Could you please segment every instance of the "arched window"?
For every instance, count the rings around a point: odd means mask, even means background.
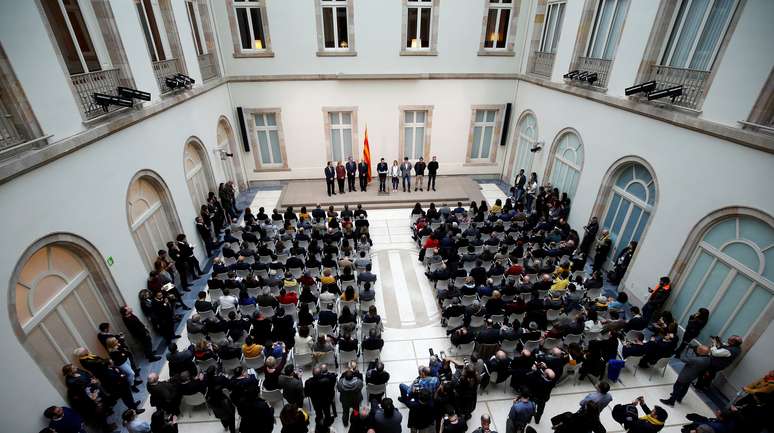
[[[197,214],[199,213],[199,209],[202,205],[207,203],[208,192],[216,190],[213,182],[208,160],[203,147],[197,139],[190,139],[187,143],[184,150],[184,165],[186,181]]]
[[[765,316],[765,312],[771,308],[774,295],[774,225],[754,216],[736,214],[714,221],[699,240],[690,256],[687,269],[678,280],[671,309],[681,326],[685,326],[689,316],[702,307],[710,310],[709,321],[698,338],[704,342],[711,336],[716,335],[725,338],[732,335],[746,336],[757,321]]]
[[[158,251],[166,248],[166,243],[174,240],[175,234],[183,232],[176,223],[177,220],[167,192],[164,186],[160,181],[148,174],[138,175],[130,185],[127,198],[127,208],[130,227],[138,247],[148,269],[152,269]]]
[[[573,198],[576,191],[579,178],[582,171],[584,158],[583,146],[577,134],[571,131],[567,131],[562,134],[555,146],[555,150],[549,180],[553,187],[558,188],[560,192],[566,192],[569,197]]]
[[[73,350],[79,347],[86,347],[93,353],[105,355],[104,349],[97,339],[98,324],[105,322],[110,323],[115,331],[120,332],[124,329],[118,314],[118,306],[123,303],[115,292],[115,287],[99,259],[95,259],[90,244],[71,235],[59,234],[35,244],[21,258],[12,282],[15,288],[10,294],[10,305],[16,305],[12,312],[12,319],[21,343],[25,347],[44,373],[62,391],[64,387],[61,378],[61,368],[64,364],[73,362]]]
[[[639,241],[654,209],[657,191],[653,176],[647,168],[638,162],[627,162],[617,169],[613,176],[612,192],[602,222],[602,227],[610,230],[610,237],[613,243],[612,252],[609,258],[612,262],[625,247],[632,241]]]
[[[513,173],[510,180],[512,181],[518,173],[520,169],[524,169],[525,174],[528,178],[532,171],[532,167],[535,153],[531,151],[538,139],[537,122],[533,114],[527,113],[521,120],[518,127],[518,142],[516,148],[516,161],[513,169]]]
[[[237,191],[245,186],[242,174],[241,165],[241,155],[237,146],[233,130],[229,122],[225,117],[221,117],[218,123],[216,132],[217,142],[217,150],[219,150],[221,162],[225,176],[228,181],[232,181],[237,189]],[[233,156],[228,156],[229,153]]]

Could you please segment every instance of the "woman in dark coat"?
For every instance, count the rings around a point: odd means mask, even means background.
[[[206,400],[208,407],[212,410],[214,415],[220,420],[224,428],[228,429],[230,433],[235,433],[235,415],[236,413],[234,405],[229,397],[224,391],[228,386],[231,380],[216,373],[216,366],[210,366],[207,371],[207,380],[208,384],[206,396]]]
[[[457,373],[454,382],[455,405],[456,413],[463,417],[467,420],[471,418],[471,413],[475,410],[477,402],[477,394],[479,383],[479,379],[475,369],[472,364],[468,364],[462,371]]]
[[[690,316],[687,324],[680,344],[674,353],[676,357],[680,357],[683,351],[692,340],[698,337],[701,332],[708,322],[709,311],[705,308],[700,308],[696,313]]]

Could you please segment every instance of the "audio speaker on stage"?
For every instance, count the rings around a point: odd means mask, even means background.
[[[250,151],[249,141],[248,143],[246,127],[242,107],[236,107],[239,125],[243,146],[245,153]]]
[[[509,128],[512,104],[507,102],[504,115],[503,122],[503,127],[501,137],[501,141],[500,145],[504,147],[507,143],[508,132]]]

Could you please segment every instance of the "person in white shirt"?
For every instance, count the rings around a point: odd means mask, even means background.
[[[585,322],[584,327],[585,331],[595,333],[601,332],[603,328],[603,324],[598,320],[598,316],[596,311],[592,310],[588,312],[587,317],[588,320]]]
[[[397,160],[393,160],[393,164],[390,168],[389,175],[391,178],[392,184],[392,188],[393,192],[397,192],[397,189],[399,185],[400,173],[400,167]]]
[[[230,309],[235,308],[238,303],[238,299],[234,296],[230,294],[228,289],[223,289],[223,295],[219,299],[219,304],[221,309]]]
[[[299,326],[297,335],[294,338],[295,342],[294,349],[294,355],[304,355],[312,353],[312,347],[314,342],[310,335],[310,330],[308,326]]]

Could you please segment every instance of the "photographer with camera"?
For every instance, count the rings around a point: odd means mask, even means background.
[[[532,370],[525,375],[525,383],[536,405],[534,416],[535,423],[539,423],[546,404],[550,398],[551,392],[556,384],[556,375],[554,371],[547,366],[545,362],[541,361],[537,361],[532,365]]]

